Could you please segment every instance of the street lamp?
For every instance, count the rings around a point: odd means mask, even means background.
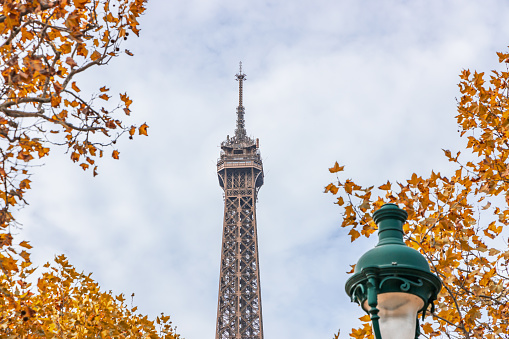
[[[432,313],[434,309],[434,303],[441,288],[441,281],[437,276],[431,273],[429,265],[424,256],[404,243],[402,226],[407,217],[407,213],[394,204],[385,204],[373,214],[373,219],[378,226],[379,241],[376,247],[365,253],[358,261],[355,267],[354,274],[346,281],[345,290],[352,300],[357,303],[370,315],[373,331],[376,339],[409,339],[418,338],[420,334],[419,327],[418,313],[422,312],[423,320],[427,309],[430,304]]]

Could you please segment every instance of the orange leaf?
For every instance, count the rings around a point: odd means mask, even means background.
[[[79,161],[80,155],[78,152],[74,152],[71,154],[71,158],[73,162],[75,162]]]
[[[148,136],[147,132],[147,128],[150,127],[145,123],[139,127],[139,135],[144,135]]]
[[[122,94],[120,93],[121,100],[125,103],[127,109],[129,107],[132,102],[127,95],[128,94]]]
[[[103,94],[98,97],[100,98],[107,101],[108,99],[109,101],[110,96],[107,95],[107,94]]]
[[[390,190],[391,188],[391,184],[388,180],[387,183],[378,187],[380,190]]]
[[[26,241],[22,241],[19,245],[25,248],[29,249],[34,248]]]
[[[424,333],[428,334],[434,331],[433,330],[433,329],[430,323],[426,323],[422,325],[422,327],[424,331]]]
[[[74,91],[79,92],[81,91],[76,84],[76,83],[74,80],[72,83],[72,86],[71,86]]]
[[[112,154],[112,156],[113,158],[118,160],[119,158],[119,152],[116,150],[114,150]]]
[[[356,239],[360,237],[360,233],[356,230],[352,228],[348,234],[349,235],[351,236],[351,242],[352,242]]]
[[[358,319],[364,322],[369,322],[371,320],[369,315],[367,314],[363,316]],[[352,266],[354,266],[353,264]]]
[[[338,191],[338,186],[337,188],[334,184],[330,183],[329,185],[325,187],[325,191],[324,193],[330,192],[335,195]]]
[[[98,60],[101,56],[101,55],[98,51],[94,51],[90,57],[93,61],[94,61]]]
[[[335,173],[341,171],[345,170],[344,169],[344,166],[339,166],[338,162],[335,162],[334,166],[331,168],[329,168],[330,173]]]
[[[28,179],[25,179],[20,182],[20,189],[29,189],[31,188],[30,186],[30,182],[32,182]]]

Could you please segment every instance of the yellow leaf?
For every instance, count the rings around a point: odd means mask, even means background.
[[[364,322],[368,322],[371,321],[370,316],[367,314],[363,316],[358,319],[362,321]]]

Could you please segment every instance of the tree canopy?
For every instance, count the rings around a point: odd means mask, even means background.
[[[162,315],[153,321],[136,313],[136,306],[128,306],[124,296],[101,291],[98,285],[90,276],[77,271],[64,256],[57,256],[53,265],[47,264],[36,286],[32,286],[35,269],[29,258],[31,246],[28,241],[13,240],[12,230],[18,226],[13,212],[27,203],[24,196],[30,185],[31,167],[58,145],[68,153],[73,162],[97,175],[97,161],[108,151],[114,159],[119,159],[119,151],[113,147],[120,136],[126,135],[131,139],[136,135],[147,135],[148,124],[132,125],[123,122],[131,113],[130,106],[132,102],[127,93],[111,94],[105,79],[99,79],[94,88],[88,88],[80,75],[94,68],[105,65],[121,54],[133,55],[128,49],[121,50],[121,43],[131,35],[139,35],[139,19],[145,10],[145,0],[0,0],[0,271],[0,337],[5,338],[64,338],[68,337],[119,338],[177,338],[168,316]]]
[[[425,176],[414,173],[404,182],[386,183],[378,186],[378,192],[373,186],[363,187],[351,179],[341,179],[339,173],[345,169],[336,162],[328,171],[337,175],[337,180],[326,187],[325,191],[337,196],[336,204],[343,209],[343,218],[341,226],[349,230],[352,242],[362,236],[369,237],[377,228],[371,217],[372,213],[383,204],[389,202],[397,204],[408,212],[408,219],[404,227],[406,244],[418,250],[427,258],[433,272],[439,276],[443,283],[443,287],[436,303],[438,309],[432,314],[428,314],[425,322],[421,324],[421,335],[425,338],[509,338],[509,248],[508,244],[509,222],[509,53],[497,53],[501,69],[492,71],[488,78],[483,72],[462,70],[459,85],[461,96],[458,100],[456,117],[460,134],[466,142],[464,154],[443,150],[447,158],[457,169],[451,174],[442,174],[436,170]],[[350,336],[354,338],[372,338],[368,315],[361,318],[364,323],[360,328],[352,329]]]

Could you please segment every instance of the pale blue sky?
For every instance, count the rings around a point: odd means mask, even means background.
[[[456,132],[455,115],[458,75],[464,67],[488,71],[499,66],[495,51],[508,50],[509,5],[508,1],[256,1],[196,0],[192,1],[151,1],[142,22],[141,37],[129,40],[125,46],[136,55],[113,60],[109,66],[83,76],[83,82],[94,86],[107,84],[113,93],[127,91],[133,100],[131,122],[149,123],[149,137],[119,142],[121,160],[102,160],[98,177],[92,178],[55,149],[43,168],[36,169],[28,199],[30,205],[20,212],[24,236],[34,246],[33,258],[38,265],[63,252],[78,269],[93,273],[104,289],[136,294],[135,301],[140,311],[155,317],[160,311],[170,315],[185,339],[214,338],[217,302],[223,202],[215,171],[220,142],[233,133],[238,95],[234,77],[241,59],[248,79],[245,86],[246,127],[249,135],[260,139],[266,181],[259,194],[258,218],[264,333],[266,339],[330,338],[341,327],[344,339],[362,312],[343,292],[349,265],[374,244],[375,238],[351,245],[346,231],[340,229],[341,212],[331,196],[323,194],[323,187],[335,178],[327,170],[336,160],[347,167],[342,178],[351,177],[366,185],[379,185],[388,180],[402,180],[414,172],[426,174],[433,168],[444,172],[449,168],[441,148],[459,149],[462,145]]]

